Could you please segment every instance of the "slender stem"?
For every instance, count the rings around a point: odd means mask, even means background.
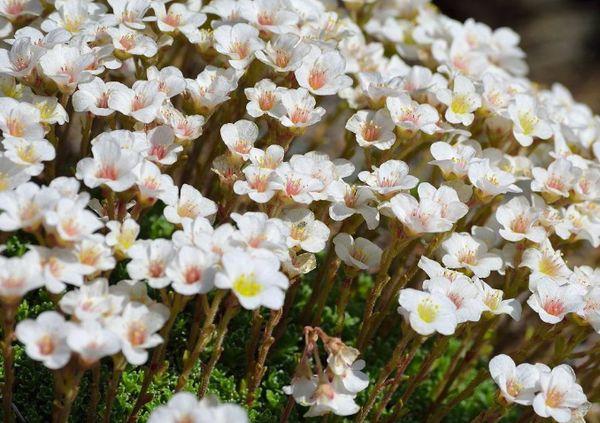
[[[126,364],[124,356],[120,353],[113,356],[113,370],[107,389],[105,397],[106,397],[105,403],[106,403],[105,409],[103,417],[103,422],[107,423],[111,421],[111,414],[114,401],[116,397],[117,390],[121,379],[121,376],[125,368]]]
[[[401,363],[397,370],[391,385],[377,409],[374,421],[379,421],[382,414],[394,393],[395,393],[404,379],[404,374],[406,370],[412,361],[418,349],[421,344],[420,342],[415,342],[412,347],[410,351],[401,362]]]
[[[239,304],[234,297],[230,297],[224,314],[217,328],[215,343],[211,357],[209,361],[203,370],[198,391],[198,397],[200,398],[204,397],[209,384],[211,374],[222,353],[223,349],[222,345],[227,332],[229,323],[239,310]]]
[[[407,246],[411,240],[411,238],[403,238],[405,239],[396,238],[385,252],[375,281],[369,293],[367,298],[360,331],[358,336],[358,340],[357,344],[359,349],[363,349],[366,334],[371,323],[371,319],[376,302],[384,287],[390,279],[388,272],[392,263],[394,258],[401,254],[403,248]]]
[[[427,420],[427,423],[437,423],[441,421],[454,407],[467,398],[469,398],[480,384],[489,377],[487,368],[481,369],[475,377],[464,390],[457,395],[445,406],[438,409],[438,411]]]
[[[14,418],[12,407],[13,391],[13,387],[15,379],[14,366],[14,351],[12,344],[14,336],[15,320],[17,305],[13,303],[3,303],[4,312],[2,318],[2,328],[4,335],[2,343],[2,348],[4,375],[4,381],[2,393],[3,395],[3,415],[6,422],[12,422]]]
[[[255,364],[249,379],[248,388],[248,394],[246,400],[247,405],[251,407],[253,403],[257,390],[266,371],[265,362],[270,349],[275,340],[272,334],[282,315],[283,311],[282,309],[278,310],[272,310],[269,319],[266,324],[263,334],[261,344],[258,353],[258,357]]]
[[[82,130],[82,137],[80,151],[80,157],[85,157],[89,155],[90,145],[91,132],[92,126],[94,119],[94,114],[87,112],[84,118],[84,124]]]
[[[132,410],[128,418],[129,423],[137,420],[137,415],[144,405],[151,400],[151,396],[147,392],[156,374],[161,370],[171,330],[179,313],[183,308],[189,297],[185,297],[179,294],[175,294],[171,307],[170,316],[164,327],[160,331],[163,341],[153,352],[150,364],[145,368],[144,377],[139,394]]]
[[[348,275],[344,280],[341,287],[337,308],[336,315],[337,313],[337,320],[336,325],[333,333],[339,336],[343,330],[345,319],[345,310],[347,305],[350,298],[350,294],[354,275]]]
[[[100,399],[100,382],[101,374],[100,363],[96,363],[91,369],[92,377],[92,381],[90,387],[90,399],[87,412],[86,421],[90,423],[95,422],[98,420],[97,410]]]
[[[68,422],[72,406],[78,394],[80,386],[80,382],[85,370],[79,367],[76,360],[72,359],[65,367],[59,370],[55,371],[55,391],[57,398],[55,399],[52,418],[54,423],[64,423]]]
[[[405,350],[409,342],[413,340],[415,336],[414,332],[411,331],[402,338],[394,350],[390,359],[381,372],[366,402],[361,411],[355,420],[358,423],[364,422],[376,401],[378,396],[383,389],[388,378],[395,368],[397,368],[403,357],[407,356]],[[414,341],[417,345],[421,343],[415,340]]]
[[[206,316],[197,340],[191,353],[188,350],[184,352],[183,361],[183,368],[177,382],[175,391],[178,392],[185,387],[193,368],[210,339],[210,335],[214,332],[214,320],[220,305],[227,291],[223,290],[218,290],[215,295]]]

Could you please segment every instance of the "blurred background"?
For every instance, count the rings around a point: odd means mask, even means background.
[[[545,85],[560,82],[571,90],[576,100],[588,104],[596,114],[600,114],[600,0],[432,0],[448,16],[463,21],[470,17],[487,24],[494,28],[509,26],[521,35],[521,46],[527,54],[527,61],[530,67],[530,78]]]

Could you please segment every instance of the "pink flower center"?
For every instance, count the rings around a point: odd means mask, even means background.
[[[558,316],[562,315],[565,311],[565,309],[564,305],[560,299],[559,299],[554,298],[554,299],[547,299],[543,306],[544,310],[549,314],[554,316]]]
[[[300,180],[294,179],[287,179],[285,187],[285,191],[288,196],[294,196],[300,194],[302,191],[302,184]]]
[[[309,114],[307,109],[301,108],[296,108],[292,113],[290,116],[290,120],[295,124],[302,123],[307,123]]]
[[[52,337],[48,333],[41,338],[37,341],[38,351],[39,349],[40,354],[45,355],[49,355],[53,353],[55,349],[55,343]]]
[[[258,101],[259,106],[261,110],[266,111],[270,110],[273,106],[275,101],[275,97],[273,93],[271,92],[264,92],[260,97]]]
[[[192,284],[198,282],[201,278],[201,272],[199,268],[197,267],[189,267],[186,269],[185,276],[185,282],[188,284]]]
[[[128,329],[127,338],[132,346],[137,346],[141,345],[145,342],[147,337],[146,328],[142,322],[137,321],[130,324]]]
[[[376,141],[380,136],[380,126],[373,122],[374,121],[370,121],[365,123],[362,129],[362,136],[366,141],[371,142]]]
[[[318,68],[313,68],[309,75],[308,81],[311,88],[315,90],[319,89],[325,85],[326,81],[326,77],[325,70]]]
[[[164,272],[164,265],[161,261],[157,260],[154,261],[153,261],[149,264],[148,271],[149,275],[153,278],[157,278],[162,276]]]
[[[110,180],[114,181],[118,179],[118,171],[116,167],[116,166],[109,164],[105,164],[101,166],[100,167],[96,173],[96,177],[99,179],[103,179]]]

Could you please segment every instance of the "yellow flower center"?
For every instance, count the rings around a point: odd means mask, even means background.
[[[538,118],[529,112],[519,113],[519,123],[524,134],[527,135],[531,134],[535,129],[536,125],[538,121]]]
[[[450,109],[451,107],[451,111],[457,114],[464,114],[469,112],[469,104],[466,97],[462,95],[458,95],[453,98],[451,104]]]
[[[236,278],[233,284],[233,290],[239,294],[245,297],[253,297],[257,295],[262,291],[263,287],[256,279],[254,273],[250,273],[248,274],[242,274]]]
[[[429,323],[433,322],[436,318],[439,310],[439,306],[433,303],[431,299],[426,298],[421,301],[417,307],[417,311],[418,315],[424,322]]]

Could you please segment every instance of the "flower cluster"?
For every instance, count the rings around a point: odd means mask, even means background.
[[[292,396],[297,403],[310,407],[303,417],[322,416],[329,413],[344,416],[355,414],[360,408],[355,402],[356,395],[367,387],[369,382],[367,376],[362,370],[365,366],[365,361],[357,359],[360,353],[357,349],[347,346],[338,338],[330,337],[318,328],[314,329],[307,326],[305,330],[306,343],[304,352],[290,386],[284,387],[284,392]],[[317,342],[320,338],[328,355],[326,362],[328,366],[323,369],[319,355]],[[310,362],[311,355],[315,357],[316,375],[312,370]]]
[[[517,366],[509,356],[503,354],[494,357],[489,363],[489,370],[492,377],[500,389],[501,395],[507,402],[525,405],[532,405],[536,414],[542,417],[551,417],[558,422],[580,421],[591,406],[577,381],[573,368],[565,364],[552,368],[540,363],[532,364],[524,363]]]
[[[202,397],[216,390],[210,379],[232,332],[243,334],[247,360],[236,364],[236,389],[249,409],[269,394],[260,389],[268,369],[285,374],[278,357],[291,354],[298,362],[295,375],[287,374],[289,405],[278,404],[284,422],[295,412],[294,402],[310,407],[305,416],[358,414],[357,421],[397,420],[407,412],[410,397],[444,354],[455,354],[438,390],[430,393],[429,422],[440,422],[484,381],[482,370],[467,388],[455,382],[489,356],[486,341],[497,351],[528,350],[519,359],[558,365],[516,365],[504,354],[490,360],[490,369],[506,400],[482,411],[480,422],[503,417],[511,403],[533,406],[538,415],[565,421],[587,412],[584,390],[596,399],[599,387],[592,371],[600,364],[593,337],[600,333],[600,271],[597,267],[600,238],[600,118],[558,84],[545,88],[528,79],[525,55],[513,30],[448,18],[426,0],[211,0],[159,1],[143,0],[0,0],[0,243],[0,290],[5,420],[13,415],[16,345],[55,373],[54,421],[67,421],[83,378],[91,373],[90,413],[99,408],[101,379],[106,375],[105,420],[109,422],[123,373],[143,365],[141,386],[126,412],[134,422],[151,400],[151,385],[165,370],[176,375],[175,392],[197,388],[198,395],[179,393],[152,414],[151,421],[248,421],[244,410]],[[30,299],[49,302],[37,316],[21,317]],[[416,375],[404,375],[419,350],[425,356]],[[366,363],[378,362],[393,349],[386,366],[363,369]],[[184,329],[185,345],[173,346],[173,333]],[[456,354],[446,348],[452,335],[461,346]],[[577,366],[581,387],[568,364],[585,357]],[[326,368],[320,363],[319,340],[328,356]],[[280,350],[283,335],[294,345]],[[111,358],[112,373],[102,365]],[[438,348],[420,348],[427,341]]]

